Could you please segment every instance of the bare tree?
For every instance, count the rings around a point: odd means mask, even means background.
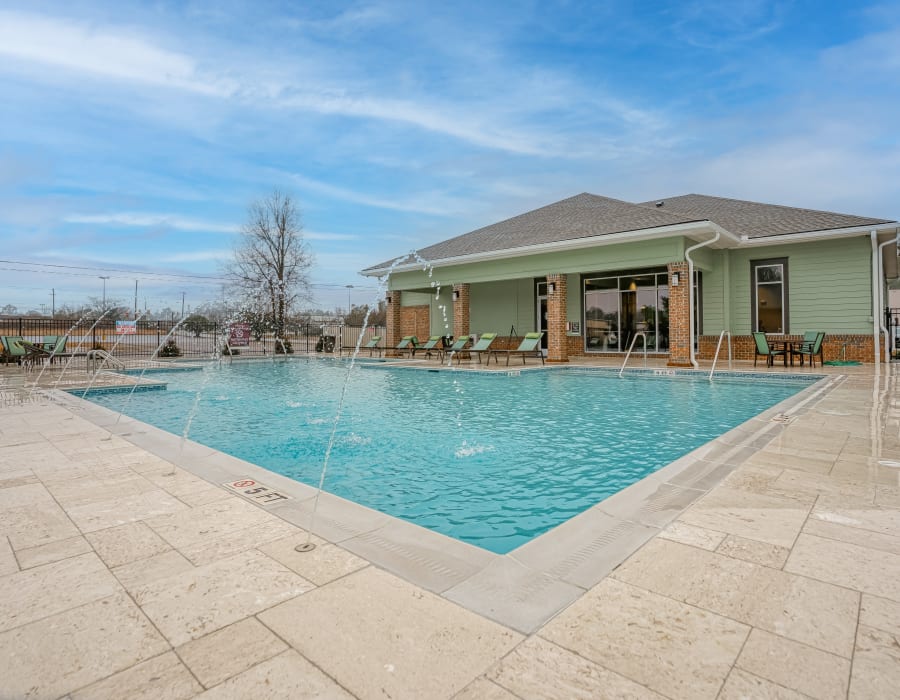
[[[309,293],[309,272],[313,262],[313,257],[303,238],[301,216],[291,196],[276,189],[265,199],[255,201],[248,207],[248,218],[241,231],[241,238],[234,252],[234,260],[227,268],[228,273],[243,292],[248,302],[258,302],[266,308],[277,338],[284,338],[286,314],[294,302]]]

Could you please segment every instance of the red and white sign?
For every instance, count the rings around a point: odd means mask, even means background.
[[[244,347],[249,346],[250,338],[250,325],[246,323],[236,323],[231,325],[228,345],[231,347]]]
[[[247,478],[243,478],[231,482],[227,482],[223,485],[248,499],[263,505],[269,505],[284,500],[290,500],[290,497],[274,490],[252,479]]]
[[[116,320],[116,335],[129,334],[136,334],[136,321],[120,320]]]

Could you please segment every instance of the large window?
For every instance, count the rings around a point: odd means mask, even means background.
[[[752,330],[773,334],[788,334],[788,277],[787,258],[751,261],[752,305]]]
[[[666,272],[648,271],[623,275],[598,275],[584,278],[584,312],[585,350],[589,352],[614,352],[627,350],[636,333],[643,333],[649,351],[668,352],[669,324],[669,303],[668,276]],[[638,339],[634,348],[643,349],[642,341]]]

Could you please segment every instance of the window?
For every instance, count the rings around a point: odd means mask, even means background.
[[[757,261],[751,261],[752,316],[751,323],[753,331],[759,331],[771,334],[788,334],[788,275],[787,258],[780,258]]]

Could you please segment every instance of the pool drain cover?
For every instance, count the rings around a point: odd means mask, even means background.
[[[316,546],[314,543],[308,542],[296,546],[295,551],[302,553],[308,552],[313,550]]]

